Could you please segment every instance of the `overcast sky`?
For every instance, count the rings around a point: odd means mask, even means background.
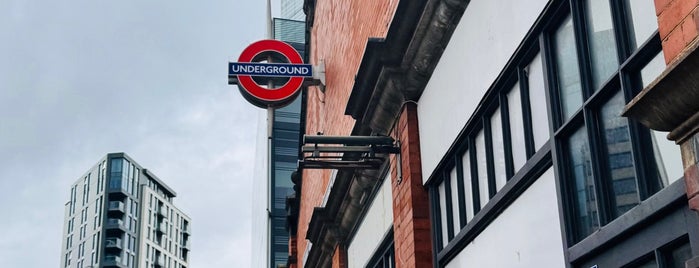
[[[178,193],[174,203],[193,219],[191,267],[250,267],[250,209],[257,109],[245,102],[234,86],[227,85],[227,62],[237,58],[241,50],[251,42],[265,37],[265,0],[247,0],[165,1],[161,0],[75,0],[57,1],[23,0],[0,0],[0,216],[0,267],[59,267],[64,206],[68,198],[70,185],[108,152],[126,152],[140,164],[153,172]]]

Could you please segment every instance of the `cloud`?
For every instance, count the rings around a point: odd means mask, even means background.
[[[234,87],[226,85],[226,63],[252,41],[264,38],[264,1],[86,1],[50,2],[34,0],[10,0],[0,2],[0,59],[0,84],[0,210],[10,217],[0,223],[0,267],[54,267],[59,264],[64,207],[72,183],[107,153],[125,151],[140,164],[154,172],[179,194],[174,203],[191,217],[193,229],[191,267],[250,266],[250,208],[257,109],[246,103]]]

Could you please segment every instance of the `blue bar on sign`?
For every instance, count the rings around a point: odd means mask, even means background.
[[[229,76],[240,75],[275,77],[312,77],[312,65],[308,64],[288,64],[266,63],[253,63],[229,62]]]

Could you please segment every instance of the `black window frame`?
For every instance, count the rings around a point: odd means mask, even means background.
[[[595,150],[594,171],[595,183],[605,186],[596,187],[596,193],[609,190],[611,186],[602,181],[602,167],[608,163],[601,151],[604,147],[597,115],[589,110],[593,108],[598,110],[618,92],[622,92],[626,104],[643,88],[639,72],[663,50],[657,29],[643,44],[635,45],[625,4],[621,1],[610,0],[610,6],[619,66],[602,85],[600,90],[591,89],[592,77],[584,20],[584,2],[575,0],[552,0],[547,5],[503,70],[485,94],[478,107],[466,124],[425,185],[430,196],[434,260],[435,266],[442,267],[451,260],[541,175],[553,166],[557,189],[565,252],[582,240],[575,235],[575,224],[571,223],[574,210],[574,196],[571,192],[570,182],[566,181],[569,160],[566,154],[564,138],[578,130],[580,125],[585,127],[589,146]],[[582,105],[567,121],[563,122],[556,87],[556,71],[552,48],[551,35],[568,16],[572,17],[582,92]],[[627,120],[636,180],[640,202],[663,190],[660,180],[654,177],[657,170],[650,142],[650,131],[635,121]],[[549,140],[537,150],[535,147],[527,73],[523,70],[540,54],[544,76],[549,132]],[[512,142],[507,95],[512,87],[519,82],[527,162],[516,172],[513,167]],[[492,140],[489,124],[492,112],[500,107],[505,153],[507,184],[499,191],[494,191]],[[480,131],[484,131],[485,139],[490,201],[486,204],[480,205],[475,139]],[[448,243],[443,243],[440,201],[438,186],[445,183],[448,236]],[[456,166],[459,191],[458,199],[451,196],[450,170]],[[470,172],[472,200],[465,200],[463,189],[464,172]],[[453,217],[460,217],[461,231],[453,234]],[[465,206],[473,206],[474,217],[466,222]],[[461,160],[464,152],[469,152],[470,167],[464,167]],[[605,214],[601,227],[615,219]],[[451,207],[458,203],[460,215],[453,215]],[[568,265],[572,261],[565,253]],[[609,198],[605,192],[602,197]]]
[[[612,210],[613,197],[611,181],[604,172],[609,166],[606,156],[606,150],[599,117],[602,107],[618,93],[622,92],[625,104],[629,102],[642,88],[639,75],[641,69],[662,51],[658,30],[642,44],[635,49],[625,12],[625,6],[622,1],[609,1],[611,10],[619,67],[598,89],[593,88],[592,70],[585,19],[584,1],[571,0],[568,7],[563,7],[542,33],[542,50],[546,54],[547,75],[550,115],[554,129],[551,137],[555,140],[554,151],[558,178],[567,178],[572,177],[565,142],[569,136],[584,127],[591,156],[592,173],[598,211],[598,228],[609,223],[618,217]],[[555,31],[568,16],[572,17],[582,94],[582,103],[579,109],[566,120],[563,119],[557,87],[557,76],[553,51],[554,47],[551,37]],[[656,166],[650,146],[650,131],[637,122],[626,119],[630,141],[639,201],[645,200],[662,189],[659,178],[654,177]],[[568,247],[578,242],[588,236],[579,233],[579,226],[572,220],[575,216],[575,195],[572,183],[568,180],[561,180],[565,210]]]
[[[379,245],[371,258],[370,258],[365,267],[370,268],[392,268],[396,267],[395,262],[395,258],[394,237],[393,228],[388,228],[390,229],[385,236],[382,241]]]
[[[552,167],[551,148],[549,140],[536,151],[532,123],[532,115],[529,98],[528,76],[524,70],[541,54],[542,68],[546,68],[538,38],[525,43],[505,70],[489,90],[445,157],[438,166],[432,178],[427,182],[431,206],[431,214],[433,225],[433,246],[435,250],[434,263],[441,267],[450,260],[474,238],[530,185],[541,175]],[[510,131],[510,118],[507,94],[513,89],[515,85],[519,85],[524,133],[525,150],[527,161],[519,170],[514,170],[512,151],[512,139]],[[500,120],[504,144],[506,184],[498,192],[495,178],[491,126],[491,118],[498,107],[500,111]],[[485,204],[481,204],[479,183],[478,158],[475,137],[482,131],[484,136],[489,201]],[[446,205],[447,235],[449,242],[443,247],[439,186],[444,182]],[[453,168],[456,168],[458,192],[458,199],[451,196],[451,178],[450,173]],[[465,200],[464,187],[464,172],[470,172],[471,200]],[[461,231],[457,234],[453,233],[453,217],[459,217]],[[466,206],[473,206],[473,218],[466,221]],[[469,166],[465,168],[462,158],[466,151],[469,155]],[[452,205],[459,204],[459,215],[453,215]]]

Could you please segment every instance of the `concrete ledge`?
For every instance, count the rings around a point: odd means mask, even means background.
[[[681,126],[699,111],[699,53],[697,49],[699,45],[699,38],[690,44],[662,74],[626,105],[622,115],[638,121],[652,129],[662,131],[674,131],[667,137],[679,143],[695,131],[696,127]]]

